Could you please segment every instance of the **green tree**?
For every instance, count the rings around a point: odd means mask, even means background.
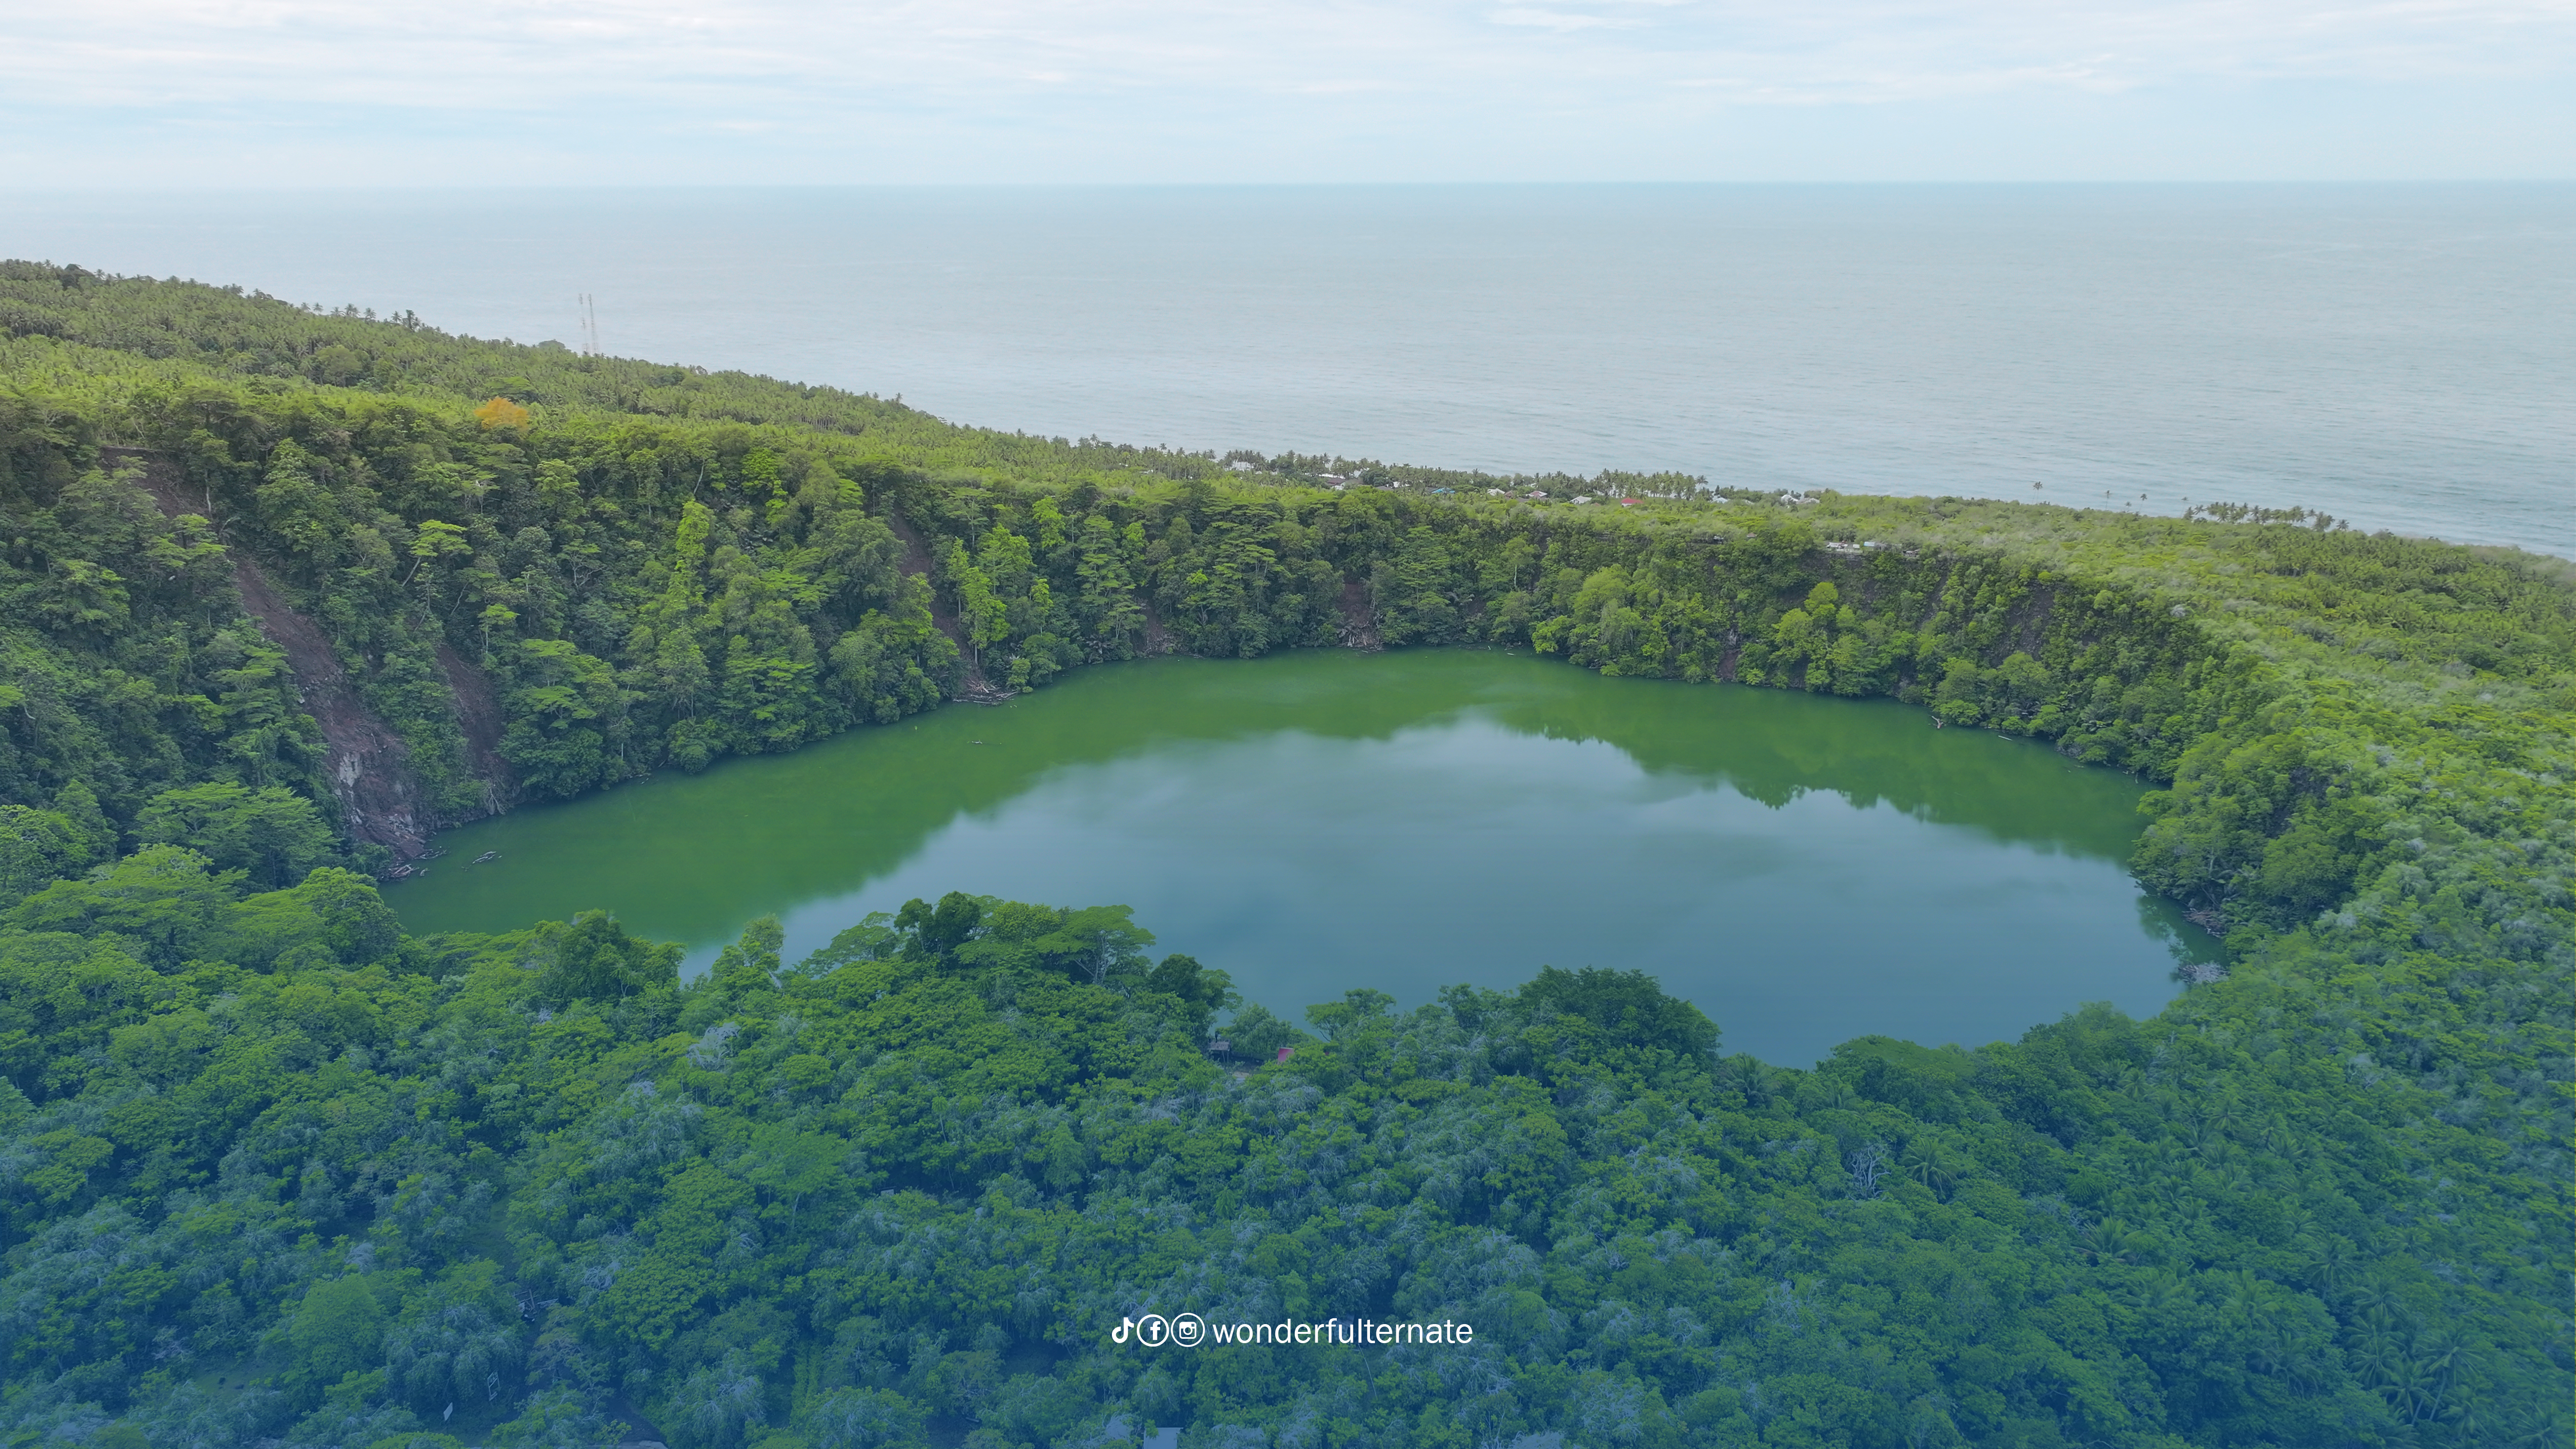
[[[1518,992],[1522,1005],[1578,1018],[1601,1030],[1610,1040],[1629,1045],[1658,1048],[1693,1058],[1704,1058],[1716,1052],[1720,1032],[1697,1007],[1664,994],[1655,979],[1639,971],[1619,971],[1590,967],[1571,972],[1547,966]]]
[[[210,783],[162,792],[148,804],[136,821],[136,834],[147,844],[182,844],[207,856],[217,870],[241,870],[256,888],[274,889],[293,884],[335,855],[334,832],[311,801],[275,785],[255,790],[229,783]]]
[[[772,991],[778,983],[783,928],[776,916],[762,916],[747,924],[740,938],[725,947],[708,973],[718,995],[726,1001],[738,1001],[751,993]]]
[[[1138,989],[1169,996],[1185,1004],[1195,1017],[1198,1037],[1207,1037],[1216,1014],[1239,1006],[1242,1002],[1227,973],[1206,967],[1190,956],[1176,953],[1166,956],[1141,979]]]
[[[150,845],[96,877],[58,881],[20,902],[0,918],[25,930],[90,934],[110,932],[140,941],[158,965],[175,966],[212,938],[224,908],[237,897],[242,876],[239,872],[214,873],[212,861],[195,851],[175,845]]]
[[[363,1274],[313,1283],[287,1323],[287,1335],[299,1375],[310,1385],[334,1385],[347,1375],[381,1366],[384,1331],[389,1317],[376,1284]]]
[[[564,1005],[576,1000],[613,1001],[678,987],[678,952],[672,947],[650,943],[631,935],[605,911],[579,913],[569,926],[549,932],[549,958],[539,977],[538,990],[545,999]]]
[[[93,861],[93,847],[87,831],[71,818],[59,812],[20,805],[0,806],[0,905],[12,904],[56,879],[79,872]]]

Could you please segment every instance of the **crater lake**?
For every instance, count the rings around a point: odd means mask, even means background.
[[[864,729],[784,755],[725,761],[695,777],[676,773],[449,831],[428,873],[386,892],[411,931],[501,931],[604,907],[640,934],[686,943],[694,973],[753,916],[781,916],[791,963],[867,914],[954,891],[1063,905],[1128,904],[1158,943],[1229,973],[1244,996],[1288,1017],[1364,985],[1417,1005],[1454,982],[1511,989],[1548,964],[1647,970],[1720,1024],[1726,1049],[1802,1066],[1859,1034],[1977,1046],[2101,1000],[2142,1017],[2173,997],[2180,962],[2216,958],[2215,943],[2128,876],[2144,783],[1996,733],[1934,727],[1921,708],[1764,689],[1608,678],[1523,652],[1296,652],[1253,661],[1164,659],[1083,669],[1001,706],[954,705],[890,727]]]

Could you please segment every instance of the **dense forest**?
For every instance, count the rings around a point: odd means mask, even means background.
[[[1328,458],[1197,455],[957,428],[875,397],[471,338],[209,287],[10,262],[0,272],[0,1431],[12,1444],[313,1445],[1108,1445],[1180,1425],[1185,1445],[2564,1445],[2572,1423],[2570,973],[2576,969],[2576,573],[2558,560],[2358,532],[2317,516],[2230,508],[2184,520],[1956,499],[1767,496],[1677,477],[1501,478]],[[861,924],[801,962],[758,920],[701,980],[600,913],[493,937],[408,936],[377,894],[443,824],[1027,689],[1095,660],[1438,645],[1525,646],[1601,672],[1910,700],[1932,725],[2010,731],[2154,779],[2133,869],[2223,935],[2228,963],[2148,1022],[2097,1007],[1976,1051],[1863,1038],[1806,1072],[1723,1052],[1722,1027],[1632,972],[1547,972],[1509,995],[1462,988],[1410,1009],[1365,988],[1324,1004],[1240,1002],[1217,963],[1165,955],[1122,906],[950,896]],[[1123,1318],[1191,1310],[1215,1320],[1464,1320],[1472,1344],[1149,1347],[1109,1337]]]

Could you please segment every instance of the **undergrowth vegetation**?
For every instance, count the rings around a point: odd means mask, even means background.
[[[1553,1431],[1572,1444],[2549,1444],[2571,1434],[2569,1071],[2576,599],[2563,563],[2289,520],[2158,519],[1957,499],[1771,498],[1668,479],[1513,480],[1315,459],[1217,458],[963,430],[865,396],[471,339],[206,288],[10,263],[0,274],[0,1209],[0,1411],[16,1443],[611,1444],[621,1422],[680,1445],[1087,1444],[1183,1424],[1188,1444],[1485,1445]],[[1633,974],[1548,972],[1513,995],[1461,988],[1411,1010],[1364,989],[1287,1021],[1108,905],[1071,909],[957,895],[863,924],[801,964],[757,921],[702,981],[601,914],[495,937],[407,937],[367,877],[397,863],[345,808],[330,741],[235,570],[309,621],[443,819],[801,743],[1108,659],[1316,646],[1523,645],[1602,672],[1908,699],[1941,726],[2004,730],[2155,779],[2134,869],[2226,936],[2228,971],[2143,1023],[2099,1007],[1976,1051],[1864,1038],[1809,1072],[1722,1054],[1717,1024]],[[1145,1348],[1108,1339],[1121,1317],[1186,1309],[1226,1322],[1337,1316],[1471,1321],[1472,1345]],[[1232,1072],[1203,1049],[1220,1032],[1267,1064]],[[469,694],[487,687],[499,716],[478,742]]]

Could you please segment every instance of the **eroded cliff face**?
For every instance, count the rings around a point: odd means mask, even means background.
[[[497,752],[503,719],[489,679],[443,644],[438,650],[475,772],[484,785],[481,809],[441,817],[410,765],[408,745],[365,702],[321,626],[286,602],[255,563],[238,549],[228,549],[240,607],[286,655],[295,673],[301,702],[326,740],[326,769],[352,839],[385,847],[400,863],[419,858],[436,830],[503,811],[513,796],[511,772]],[[206,515],[206,501],[188,497],[167,457],[149,450],[101,447],[100,466],[136,479],[167,516]]]
[[[326,769],[353,839],[380,844],[405,861],[421,855],[437,822],[430,818],[421,785],[409,766],[407,745],[364,704],[320,627],[280,598],[255,564],[234,551],[234,575],[245,611],[258,621],[265,635],[284,650],[295,672],[302,704],[320,728],[327,746]]]
[[[518,780],[498,750],[506,728],[506,717],[489,676],[442,641],[436,650],[448,687],[450,699],[467,746],[470,767],[483,788],[480,809],[440,823],[455,824],[505,812],[516,798]]]

